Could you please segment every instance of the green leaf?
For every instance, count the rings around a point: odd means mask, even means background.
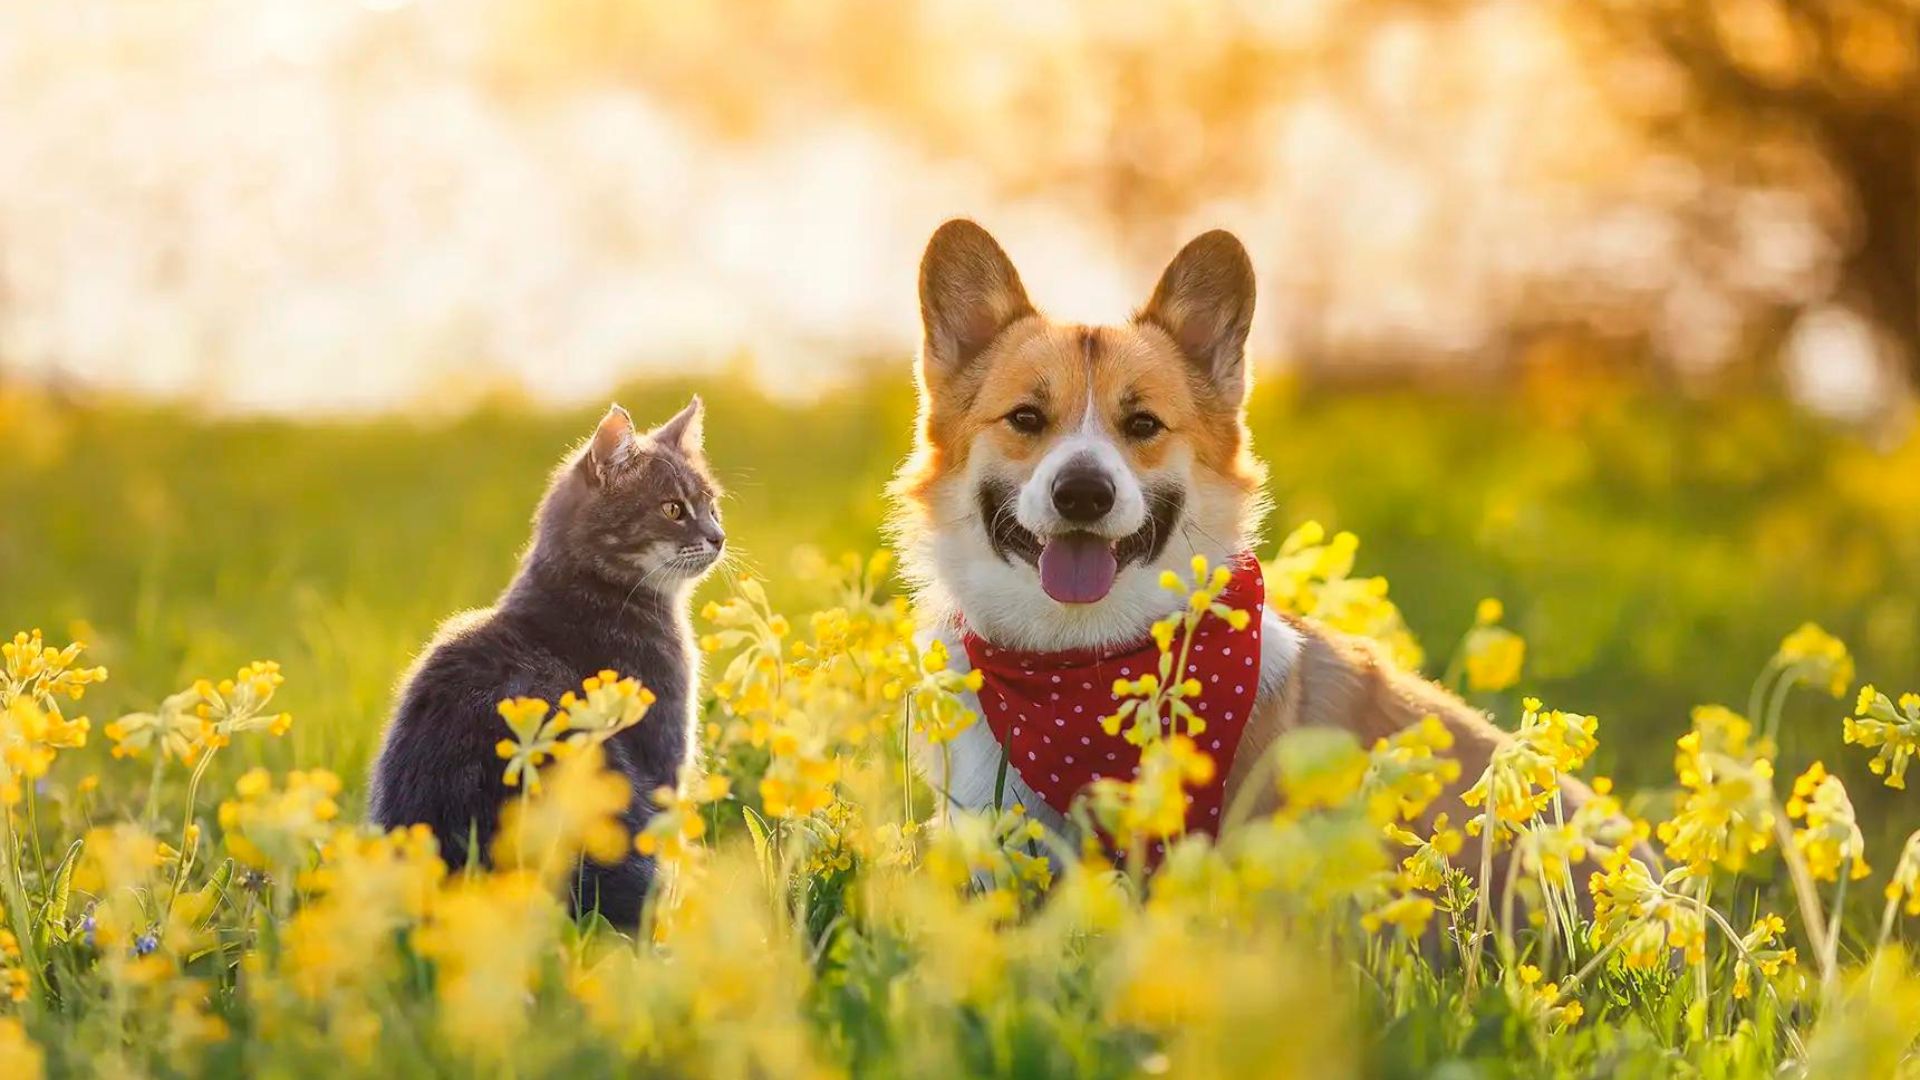
[[[758,861],[764,874],[771,874],[772,868],[768,828],[764,819],[749,806],[742,806],[743,818],[750,834]]]
[[[226,893],[235,872],[235,862],[230,858],[224,860],[207,882],[198,892],[203,898],[217,896],[223,901],[227,900]],[[218,904],[210,904],[206,909],[206,914],[202,926],[209,924],[215,919],[219,909]]]
[[[67,919],[71,890],[71,879],[84,843],[84,839],[76,839],[69,847],[55,871],[41,909],[38,931],[43,948],[52,942],[66,942],[70,936]]]

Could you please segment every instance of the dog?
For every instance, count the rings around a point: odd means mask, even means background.
[[[915,443],[892,483],[895,540],[929,640],[939,639],[960,668],[1015,658],[1015,677],[1060,656],[1078,657],[1108,680],[1083,684],[1106,708],[1068,710],[1044,680],[1004,701],[993,679],[964,704],[989,721],[999,700],[1001,723],[974,723],[936,753],[920,754],[927,776],[956,810],[1020,804],[1039,822],[1074,842],[1058,766],[1086,770],[1076,755],[1105,758],[1098,715],[1112,711],[1111,678],[1144,673],[1117,659],[1138,654],[1154,622],[1180,607],[1183,599],[1161,586],[1163,571],[1185,575],[1196,555],[1213,565],[1248,566],[1268,507],[1264,468],[1252,451],[1244,414],[1251,376],[1245,352],[1256,292],[1252,264],[1241,242],[1227,231],[1211,231],[1189,242],[1170,262],[1144,306],[1125,323],[1093,326],[1052,321],[1034,308],[1010,259],[986,230],[957,219],[934,232],[920,265],[919,292],[924,335],[917,365],[919,405]],[[1252,602],[1256,656],[1230,657],[1227,680],[1252,703],[1244,718],[1222,707],[1207,722],[1217,729],[1225,712],[1238,740],[1214,764],[1224,783],[1213,804],[1232,806],[1245,786],[1254,812],[1270,812],[1280,800],[1266,753],[1282,733],[1310,724],[1345,728],[1366,745],[1434,715],[1449,729],[1462,778],[1427,811],[1466,819],[1459,792],[1479,776],[1506,735],[1447,689],[1396,667],[1375,645]],[[1562,790],[1570,810],[1591,797],[1587,787],[1568,780]]]

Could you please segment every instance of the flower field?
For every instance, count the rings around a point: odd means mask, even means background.
[[[1872,451],[1763,400],[1649,406],[1633,386],[1539,380],[1500,398],[1447,404],[1380,391],[1308,398],[1268,389],[1255,404],[1256,445],[1273,467],[1281,528],[1262,555],[1272,604],[1381,641],[1398,660],[1452,686],[1515,735],[1481,776],[1462,776],[1438,724],[1365,746],[1339,731],[1299,730],[1276,744],[1271,772],[1285,808],[1268,818],[1230,807],[1223,839],[1180,835],[1184,786],[1223,766],[1199,752],[1172,668],[1119,686],[1111,726],[1145,748],[1136,780],[1096,784],[1076,813],[1109,842],[1071,846],[1008,806],[982,817],[946,814],[907,746],[938,747],[970,723],[945,656],[915,648],[912,615],[877,539],[880,486],[908,432],[906,398],[880,383],[804,406],[711,392],[714,461],[736,494],[728,522],[749,555],[702,591],[694,620],[706,662],[705,769],[654,795],[662,811],[635,843],[665,868],[639,941],[566,913],[559,896],[578,858],[623,851],[623,785],[598,769],[601,740],[650,716],[646,687],[606,671],[560,701],[503,701],[500,767],[517,789],[486,871],[448,872],[428,836],[360,826],[364,770],[396,676],[437,619],[503,584],[541,477],[574,424],[505,407],[445,424],[213,422],[150,407],[69,405],[0,387],[0,623],[23,630],[0,646],[0,1076],[69,1075],[1222,1075],[1880,1076],[1919,1073],[1920,977],[1906,950],[1920,923],[1920,816],[1906,787],[1920,734],[1920,450]],[[1162,581],[1177,612],[1154,632],[1167,656],[1221,609],[1216,567]],[[1463,821],[1423,813],[1453,783],[1468,784]],[[1569,774],[1601,793],[1573,814],[1555,796]]]

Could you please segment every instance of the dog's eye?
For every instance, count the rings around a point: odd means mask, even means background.
[[[1005,418],[1006,422],[1018,432],[1031,435],[1040,433],[1045,429],[1046,419],[1039,409],[1032,406],[1021,406],[1010,412]]]
[[[677,521],[681,520],[685,512],[683,505],[677,501],[670,500],[662,503],[660,507],[662,513],[670,520]]]
[[[1126,418],[1122,428],[1128,437],[1135,440],[1146,440],[1165,430],[1165,425],[1159,418],[1148,412],[1136,412]]]

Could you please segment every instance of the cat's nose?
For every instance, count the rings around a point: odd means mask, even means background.
[[[712,551],[719,552],[724,548],[726,540],[725,533],[716,529],[705,534],[704,539],[706,544]]]

